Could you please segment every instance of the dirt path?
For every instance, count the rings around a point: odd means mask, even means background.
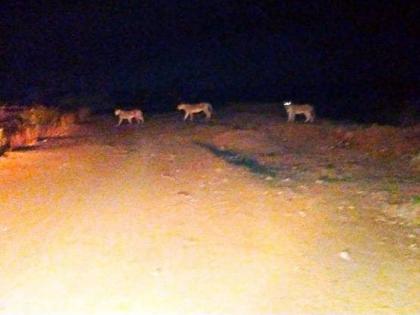
[[[254,176],[245,169],[227,163],[193,141],[197,134],[206,136],[213,131],[206,125],[185,125],[170,118],[158,118],[147,122],[144,126],[114,129],[109,121],[91,127],[91,134],[77,139],[60,140],[35,151],[10,153],[0,161],[0,314],[10,315],[51,314],[357,314],[420,314],[419,256],[406,245],[414,236],[401,227],[385,225],[347,205],[340,196],[343,192],[325,190],[317,194],[305,192],[305,187],[287,188]]]

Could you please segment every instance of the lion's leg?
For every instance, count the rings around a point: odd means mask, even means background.
[[[122,118],[120,117],[119,116],[119,121],[117,125],[118,126],[120,126],[122,122]]]
[[[189,114],[186,110],[184,117],[183,121],[184,119],[184,121],[188,118]]]
[[[313,110],[311,113],[311,120],[309,121],[314,122],[315,118],[315,113]]]
[[[193,113],[191,111],[190,116],[190,120],[193,121]]]
[[[309,121],[311,124],[314,120],[314,117],[312,113],[310,113],[309,117]]]
[[[207,108],[205,111],[206,119],[209,120],[211,119],[211,113]]]

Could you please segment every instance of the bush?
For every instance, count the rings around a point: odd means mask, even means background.
[[[66,113],[61,115],[59,121],[60,125],[65,126],[71,126],[75,124],[76,122],[76,114],[74,113]]]
[[[62,115],[61,115],[58,122],[57,123],[44,126],[40,126],[40,137],[43,138],[61,137],[69,135],[73,130],[73,128],[75,125],[76,118],[76,114],[72,113],[66,113]]]
[[[88,122],[89,119],[91,114],[91,111],[89,107],[80,107],[77,111],[77,120],[79,123],[83,123]]]
[[[20,117],[24,126],[39,126],[52,125],[57,123],[59,119],[60,115],[59,111],[57,109],[49,108],[43,105],[35,105],[27,109],[26,109],[20,113]]]
[[[0,155],[8,148],[12,149],[24,148],[33,146],[37,144],[39,139],[46,138],[67,136],[74,130],[76,119],[76,113],[67,113],[61,114],[56,108],[49,108],[43,105],[35,105],[18,113],[18,119],[7,121],[2,124],[4,128],[0,128]]]
[[[21,126],[21,128],[13,134],[11,135],[10,140],[10,147],[12,150],[18,148],[30,147],[36,145],[38,141],[40,134],[40,127],[38,126]]]
[[[4,133],[4,129],[2,128],[0,128],[0,146],[5,145],[7,141],[7,139]]]
[[[0,128],[0,157],[6,151],[7,145],[7,138],[5,134],[4,133],[4,129],[2,128]]]

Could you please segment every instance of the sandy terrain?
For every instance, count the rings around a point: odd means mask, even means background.
[[[392,171],[372,163],[355,151],[329,151],[316,141],[322,134],[317,134],[305,143],[295,142],[270,128],[280,123],[268,119],[265,127],[240,128],[244,120],[233,118],[209,123],[183,123],[179,114],[147,118],[144,125],[115,127],[115,121],[105,117],[85,126],[74,138],[47,141],[35,150],[9,153],[0,160],[0,315],[92,314],[416,314],[420,314],[420,270],[418,246],[418,228],[384,215],[382,179],[392,177]],[[408,174],[399,185],[402,194],[420,194],[417,183]],[[348,162],[347,169],[353,176],[349,179],[340,173],[341,166]],[[303,126],[297,123],[293,128],[319,130],[319,126]],[[240,159],[239,153],[248,154],[257,160]]]

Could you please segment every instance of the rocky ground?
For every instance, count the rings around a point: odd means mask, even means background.
[[[274,114],[227,110],[217,112],[214,120],[183,123],[180,113],[147,117],[144,125],[116,127],[112,117],[97,117],[71,137],[46,141],[31,150],[7,152],[0,160],[0,314],[351,314],[420,314],[419,293],[419,224],[420,190],[417,158],[419,151],[419,129],[341,124],[324,121],[311,125],[285,123],[284,117]]]

